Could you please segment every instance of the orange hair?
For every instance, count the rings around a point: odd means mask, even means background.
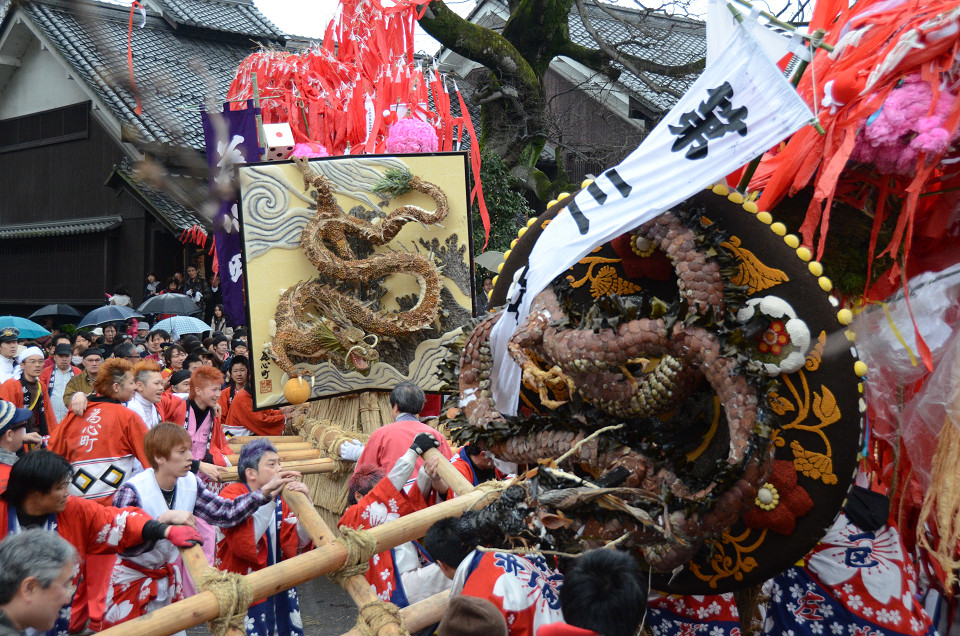
[[[202,387],[214,384],[221,385],[223,382],[223,374],[217,368],[210,366],[202,365],[193,371],[190,378],[189,391],[189,399],[195,399],[197,390]]]
[[[156,461],[157,457],[168,459],[175,449],[181,446],[192,448],[192,441],[190,436],[184,428],[171,422],[160,422],[151,429],[143,438],[144,451],[152,468],[156,470],[158,466]]]
[[[100,395],[105,397],[114,398],[115,394],[113,390],[113,385],[123,382],[124,375],[133,371],[133,365],[127,360],[120,358],[110,358],[103,363],[99,369],[98,374],[93,386],[94,390]]]

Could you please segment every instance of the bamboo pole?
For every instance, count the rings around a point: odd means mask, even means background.
[[[266,440],[274,444],[282,444],[288,442],[302,442],[302,438],[300,436],[292,435],[268,436],[234,436],[228,438],[228,443],[232,444],[235,443],[243,444],[257,440]]]
[[[282,466],[284,470],[293,470],[305,475],[312,474],[331,473],[336,471],[336,461],[328,458],[320,458],[295,461],[284,462]],[[238,480],[238,471],[236,466],[223,467],[219,470],[221,482],[232,482]]]
[[[336,571],[342,567],[347,557],[347,549],[341,542],[335,542],[246,575],[253,588],[255,598],[265,598],[289,589],[314,578]],[[104,636],[128,636],[133,633],[142,636],[166,636],[216,618],[219,614],[219,604],[213,592],[206,591],[99,633]],[[374,528],[368,531],[376,543],[378,553],[423,535],[438,520],[459,515],[477,505],[488,493],[479,489],[427,508]],[[502,482],[500,488],[505,488],[510,482]]]
[[[473,484],[469,481],[435,448],[431,448],[424,452],[423,459],[425,461],[434,456],[439,456],[441,460],[438,463],[437,468],[439,475],[458,496],[468,493],[474,489]]]
[[[309,499],[301,493],[289,490],[285,488],[282,495],[286,503],[297,515],[299,522],[317,547],[328,545],[336,541],[336,537],[320,516]],[[358,607],[362,607],[369,603],[380,600],[364,576],[358,574],[347,578],[340,582]],[[400,632],[396,624],[388,623],[378,632],[378,636],[398,636]]]
[[[281,461],[295,460],[318,459],[320,458],[319,450],[311,448],[312,449],[297,450],[287,451],[280,449],[278,454]],[[227,455],[226,457],[232,465],[236,465],[239,460],[239,455]]]
[[[280,454],[294,451],[307,450],[314,448],[310,443],[301,441],[299,442],[291,442],[279,444],[274,444]],[[230,449],[237,453],[243,449],[244,444],[229,442]]]
[[[187,548],[181,548],[180,553],[184,564],[196,586],[206,572],[212,569],[207,561],[202,549],[200,546],[194,546]],[[227,636],[245,636],[243,631],[238,630],[234,628],[228,628],[226,632]]]
[[[413,633],[439,622],[443,615],[449,602],[450,595],[449,591],[443,591],[407,607],[400,609],[400,614],[403,619],[403,623],[409,632]],[[354,628],[341,636],[365,636],[364,632],[358,628]]]

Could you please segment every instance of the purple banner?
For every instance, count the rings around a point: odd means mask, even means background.
[[[230,192],[229,198],[221,198],[219,208],[213,223],[216,250],[225,312],[230,326],[244,325],[246,321],[242,260],[236,193],[238,188],[233,183],[234,165],[241,163],[258,163],[260,158],[257,137],[256,115],[260,112],[254,108],[251,100],[244,110],[229,110],[229,104],[225,104],[223,112],[210,114],[205,111],[201,112],[209,167],[211,189],[214,194]]]

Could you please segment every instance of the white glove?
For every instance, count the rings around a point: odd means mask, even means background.
[[[342,443],[339,450],[339,454],[341,459],[349,461],[356,461],[360,456],[364,448],[364,446],[360,443],[358,439],[354,439],[354,440]]]
[[[199,303],[202,299],[202,294],[198,291],[194,293],[194,300]]]

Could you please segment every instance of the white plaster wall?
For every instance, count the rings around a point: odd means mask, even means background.
[[[33,40],[24,53],[20,66],[0,94],[0,119],[6,119],[70,105],[89,100],[88,96],[84,93],[74,80],[68,78],[66,68],[49,50],[41,50],[38,40]]]

